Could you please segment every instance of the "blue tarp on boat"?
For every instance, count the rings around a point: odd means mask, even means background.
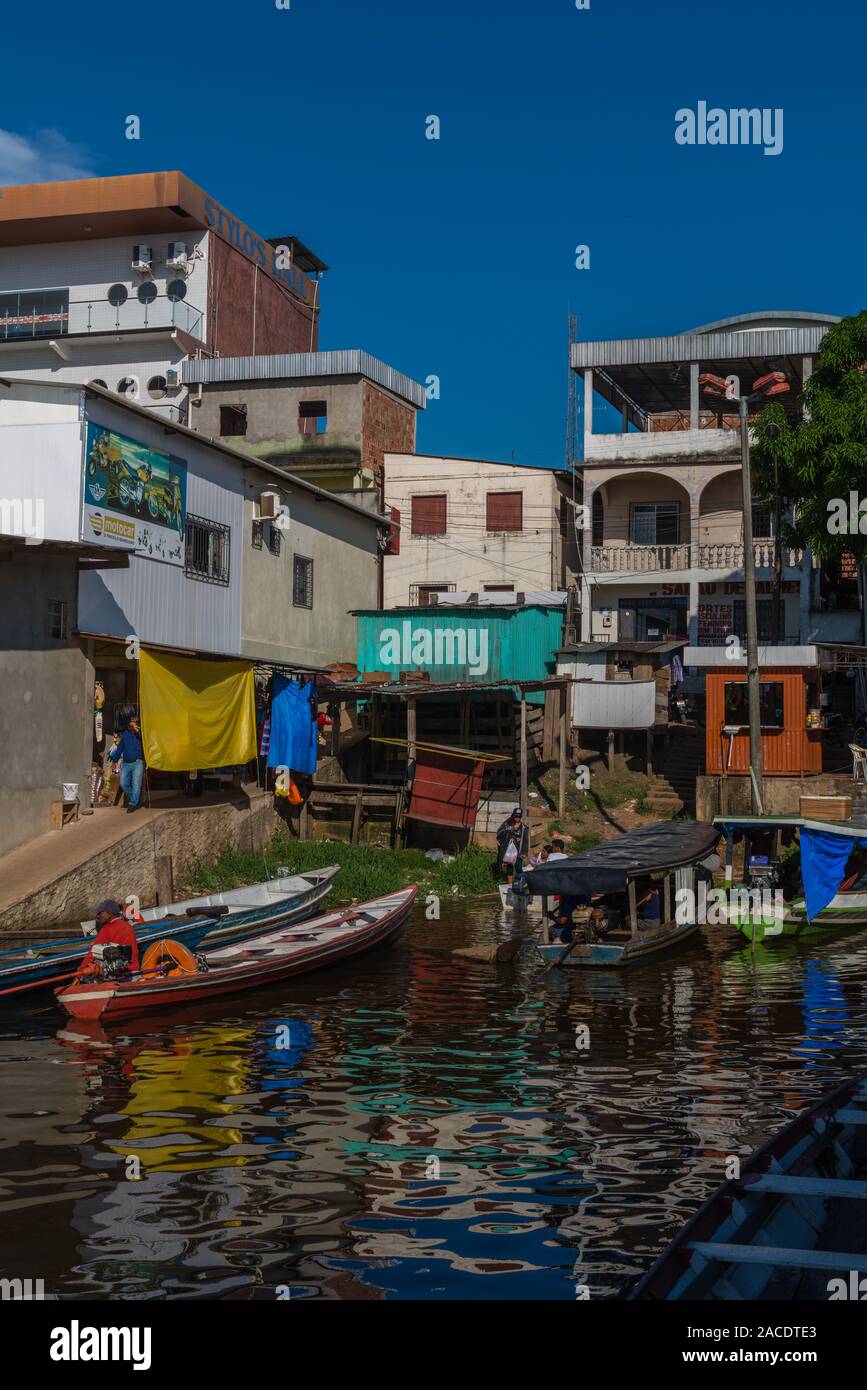
[[[807,918],[811,921],[828,906],[838,891],[843,880],[846,862],[855,847],[867,847],[867,838],[857,840],[849,837],[802,827],[800,833],[801,869],[804,886]]]

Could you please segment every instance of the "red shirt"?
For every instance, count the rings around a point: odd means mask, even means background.
[[[139,959],[137,938],[133,926],[122,917],[115,917],[101,927],[94,939],[94,944],[114,943],[130,947],[132,952],[130,967],[134,971],[139,969]],[[93,950],[92,946],[83,961],[80,970],[84,970],[93,966]]]

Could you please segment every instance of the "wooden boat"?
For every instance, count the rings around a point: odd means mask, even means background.
[[[784,897],[778,912],[763,911],[755,894],[766,884],[772,893],[782,886],[782,868],[779,856],[779,842],[783,831],[790,830],[801,837],[805,831],[838,836],[849,841],[853,849],[867,839],[867,823],[852,820],[840,822],[822,821],[796,816],[736,816],[720,815],[714,821],[726,839],[726,886],[730,891],[731,901],[726,913],[728,923],[739,930],[748,940],[757,942],[825,933],[830,929],[849,929],[867,926],[867,871],[845,890],[841,887],[828,904],[810,920],[803,891]],[[732,873],[735,840],[743,837],[746,880],[734,882]],[[773,851],[758,862],[752,851],[757,836],[772,837]]]
[[[330,965],[388,941],[399,933],[410,913],[418,889],[414,886],[343,912],[334,912],[208,952],[198,960],[182,950],[165,950],[168,972],[75,982],[57,992],[58,1001],[70,1016],[79,1019],[97,1019],[106,1024],[262,986]]]
[[[867,1274],[867,1237],[864,1219],[867,1201],[867,1075],[833,1090],[787,1126],[743,1163],[740,1178],[725,1182],[705,1203],[630,1294],[631,1299],[663,1301],[769,1299],[789,1300],[861,1298],[850,1288]]]
[[[711,857],[721,832],[708,823],[664,821],[634,830],[577,855],[541,865],[525,874],[531,893],[541,896],[577,896],[589,902],[604,897],[614,923],[599,940],[581,940],[585,925],[579,920],[575,934],[576,944],[566,955],[564,942],[552,940],[547,918],[537,950],[548,964],[558,962],[565,966],[614,968],[635,964],[683,942],[700,929],[694,914],[690,920],[679,920],[672,907],[678,902],[671,889],[695,891],[703,861]],[[653,882],[660,893],[661,914],[658,923],[642,923],[637,912],[637,884],[640,879]]]
[[[299,874],[271,879],[252,885],[142,910],[144,921],[137,929],[138,944],[143,948],[169,933],[192,950],[200,946],[214,946],[246,937],[309,916],[330,890],[340,866],[335,865]],[[90,943],[86,936],[69,940],[42,943],[0,952],[0,990],[46,981],[58,974],[75,970],[89,949]]]

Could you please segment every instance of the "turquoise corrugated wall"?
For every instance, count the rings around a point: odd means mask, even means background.
[[[562,642],[563,607],[529,606],[498,612],[470,607],[377,611],[367,610],[357,613],[359,671],[386,670],[395,674],[403,670],[421,668],[429,671],[433,682],[471,681],[538,680],[556,674],[556,651]],[[529,702],[544,703],[544,692],[528,694]]]

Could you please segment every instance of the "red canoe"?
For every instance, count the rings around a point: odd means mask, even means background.
[[[398,934],[410,914],[418,889],[415,885],[343,912],[334,912],[205,953],[206,969],[197,968],[196,960],[175,946],[174,960],[186,959],[190,969],[173,966],[171,973],[74,982],[56,993],[59,1002],[71,1017],[111,1022],[123,1020],[159,1009],[169,1009],[279,981],[290,976],[315,970],[384,943]]]

